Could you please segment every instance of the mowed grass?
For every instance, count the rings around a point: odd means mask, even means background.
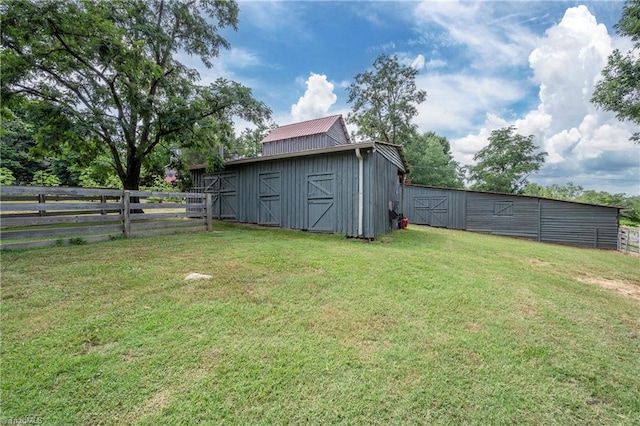
[[[413,226],[374,243],[295,231],[217,224],[217,232],[112,241],[94,244],[2,253],[1,420],[36,418],[46,424],[434,424],[640,424],[640,301],[593,283],[613,283],[631,290],[640,288],[640,259],[613,252],[564,247],[470,233]],[[189,271],[213,275],[209,281],[184,281]]]

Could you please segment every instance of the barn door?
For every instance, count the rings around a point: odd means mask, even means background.
[[[221,219],[236,219],[237,213],[237,177],[235,173],[226,173],[224,174],[220,174],[219,178],[219,214]]]
[[[416,223],[425,224],[436,227],[448,227],[448,197],[417,197],[413,199],[414,203],[414,210],[416,214]]]
[[[236,173],[220,173],[207,175],[203,176],[204,192],[212,194],[212,216],[217,219],[236,219],[237,203],[237,193],[236,184],[237,178]]]
[[[281,185],[280,172],[271,172],[267,173],[259,173],[259,212],[258,223],[261,225],[266,225],[279,226],[281,223],[281,211],[280,192]]]
[[[419,224],[429,224],[429,198],[414,197],[413,202],[413,210],[415,211],[416,217],[413,221]]]
[[[430,217],[431,221],[430,225],[436,227],[448,227],[448,197],[431,197],[430,200]]]
[[[335,230],[335,214],[334,191],[334,173],[322,173],[320,174],[312,174],[308,175],[307,184],[307,210],[308,230],[313,231],[321,231],[330,232]]]

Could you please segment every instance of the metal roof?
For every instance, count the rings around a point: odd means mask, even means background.
[[[348,140],[348,134],[346,130],[346,126],[341,115],[335,115],[333,116],[325,117],[287,125],[282,126],[275,129],[261,141],[262,143],[313,135],[325,133],[339,120]]]

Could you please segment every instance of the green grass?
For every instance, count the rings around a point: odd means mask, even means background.
[[[337,424],[640,424],[640,301],[585,281],[603,281],[639,288],[640,259],[613,252],[572,248],[469,233],[413,226],[374,243],[295,231],[217,224],[217,232],[110,241],[102,243],[2,253],[1,421],[36,417],[45,424]],[[213,280],[185,282],[183,277],[190,271],[213,275]]]

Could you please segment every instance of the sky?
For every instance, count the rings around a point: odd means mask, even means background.
[[[543,185],[572,183],[593,190],[640,195],[640,145],[628,141],[637,126],[616,120],[614,113],[602,111],[590,102],[594,86],[614,47],[626,52],[631,46],[630,39],[618,36],[613,27],[620,18],[624,3],[620,1],[427,1],[241,1],[238,29],[221,31],[232,47],[221,54],[211,69],[196,65],[201,75],[201,84],[207,84],[219,77],[231,79],[251,88],[255,97],[272,109],[274,123],[282,125],[335,114],[349,114],[347,88],[357,74],[370,69],[379,54],[397,55],[401,62],[418,70],[417,87],[427,91],[427,100],[418,106],[419,115],[413,120],[421,132],[432,131],[449,139],[455,159],[462,165],[474,164],[473,156],[487,144],[490,131],[512,125],[523,135],[534,135],[535,144],[548,154],[544,167],[528,180]]]

